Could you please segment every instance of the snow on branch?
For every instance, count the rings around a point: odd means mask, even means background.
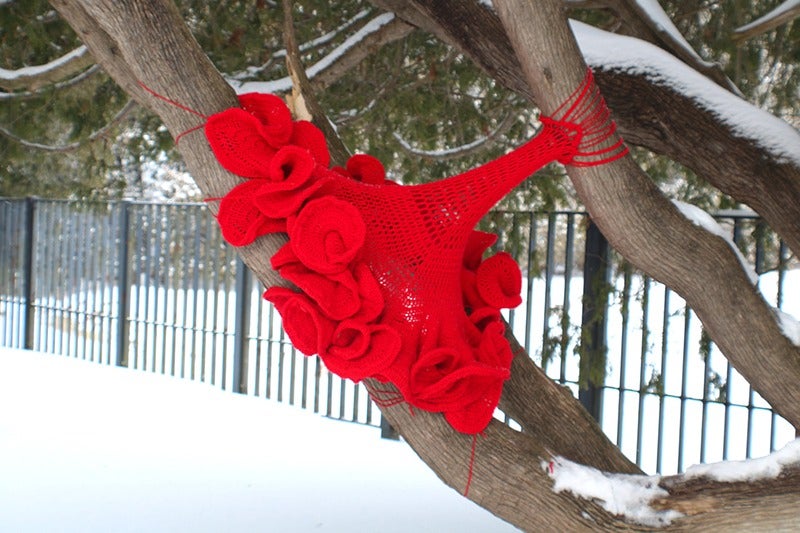
[[[468,143],[456,147],[437,150],[424,150],[414,147],[396,132],[392,133],[394,137],[405,151],[412,155],[426,159],[437,160],[447,160],[462,157],[471,154],[484,147],[510,128],[516,117],[514,114],[508,114],[501,122],[495,130]]]
[[[377,33],[386,26],[395,20],[395,15],[391,13],[384,13],[372,19],[328,54],[307,69],[305,74],[312,80],[338,61],[346,54],[369,37]],[[235,79],[226,78],[239,95],[250,92],[271,93],[279,93],[289,91],[292,87],[292,80],[288,76],[281,79],[263,82],[241,82]]]
[[[650,505],[654,500],[668,496],[668,492],[659,486],[660,476],[628,475],[603,472],[595,468],[578,464],[561,457],[556,457],[549,463],[543,461],[542,466],[553,480],[553,491],[557,493],[567,491],[580,498],[596,502],[608,512],[640,525],[652,527],[666,526],[684,515],[674,510],[656,510]]]
[[[42,65],[33,66],[12,70],[0,68],[0,87],[8,91],[23,89],[34,89],[57,82],[87,67],[93,63],[93,59],[86,46],[83,45],[54,60]]]
[[[763,16],[750,23],[736,29],[733,33],[733,40],[738,41],[745,40],[767,32],[789,22],[800,15],[800,0],[786,0],[774,9]]]
[[[639,13],[646,18],[650,25],[656,29],[661,35],[666,37],[685,52],[697,61],[706,66],[713,66],[700,57],[694,49],[677,28],[661,6],[658,0],[634,0],[634,2],[639,9]]]
[[[369,14],[370,10],[364,9],[342,24],[333,30],[326,33],[305,43],[299,44],[299,48],[301,52],[305,52],[320,46],[327,44],[342,32],[361,20]],[[262,73],[270,67],[275,59],[286,57],[287,53],[286,48],[275,51],[271,56],[271,59],[262,65],[257,67],[253,66],[249,67],[243,71],[230,75],[229,79],[240,81],[244,79],[254,77]]]
[[[671,200],[683,216],[690,220],[694,225],[698,226],[715,235],[725,240],[736,255],[752,284],[755,285],[758,281],[758,276],[754,269],[745,258],[741,252],[728,234],[714,219],[711,215],[702,209],[694,205],[675,200]]]
[[[587,63],[597,70],[619,71],[644,77],[656,85],[666,86],[692,100],[711,113],[737,136],[760,147],[771,154],[777,162],[800,166],[800,133],[787,123],[767,112],[756,107],[719,86],[701,74],[662,49],[635,38],[613,34],[576,21],[569,21]]]
[[[73,78],[53,84],[51,88],[57,90],[71,87],[80,83],[89,78],[93,75],[101,71],[100,67],[97,63],[88,68]],[[37,89],[32,91],[16,92],[4,92],[0,91],[0,101],[5,100],[21,100],[35,98],[41,95],[46,89]]]
[[[749,482],[767,479],[773,479],[779,476],[785,467],[800,465],[800,439],[796,439],[781,449],[765,457],[738,461],[730,461],[692,466],[684,474],[685,478],[697,478],[702,477],[722,482]]]
[[[792,316],[784,312],[779,309],[775,309],[777,315],[778,323],[784,335],[795,345],[800,347],[800,322]]]

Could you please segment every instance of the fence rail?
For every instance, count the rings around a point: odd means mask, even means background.
[[[135,202],[90,203],[29,199],[0,199],[0,346],[31,349],[206,382],[217,387],[294,404],[334,418],[378,426],[382,417],[363,388],[328,373],[318,358],[307,358],[292,349],[273,307],[261,300],[258,283],[221,236],[202,204],[155,204]],[[760,398],[718,352],[683,299],[620,260],[583,212],[492,212],[481,224],[501,236],[497,244],[519,260],[524,272],[523,305],[507,314],[508,322],[533,358],[552,378],[569,387],[628,456],[649,472],[674,473],[696,462],[760,456],[792,440],[795,431]],[[717,217],[759,273],[759,284],[767,299],[778,308],[800,317],[800,267],[787,248],[754,215],[730,211]]]

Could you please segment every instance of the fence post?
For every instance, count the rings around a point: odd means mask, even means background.
[[[608,306],[609,245],[597,226],[590,220],[586,235],[583,280],[584,280],[579,383],[579,400],[591,415],[599,422],[601,411],[602,381],[598,381],[596,373],[599,364],[605,369],[606,351],[606,321]]]
[[[129,332],[127,316],[129,301],[128,297],[130,288],[128,278],[129,248],[129,241],[128,237],[130,224],[129,215],[129,201],[121,201],[119,205],[120,213],[120,228],[117,254],[118,260],[118,293],[116,349],[116,366],[128,367],[128,338]]]
[[[386,439],[395,440],[399,440],[399,434],[396,429],[392,426],[390,424],[385,416],[381,416],[381,423],[380,427],[381,431],[381,438]]]
[[[235,289],[237,306],[234,324],[234,354],[232,383],[234,392],[246,394],[247,390],[248,328],[250,321],[250,300],[251,284],[248,270],[241,258],[237,254],[236,263],[236,272]],[[223,389],[225,384],[223,379]]]
[[[27,197],[25,203],[26,208],[24,222],[26,239],[24,253],[24,288],[25,310],[24,343],[24,349],[31,350],[34,348],[34,316],[35,312],[34,301],[33,278],[33,259],[34,237],[34,217],[35,199],[31,197]]]

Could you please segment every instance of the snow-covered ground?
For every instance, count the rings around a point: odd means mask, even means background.
[[[305,411],[250,396],[235,395],[201,383],[84,362],[73,358],[0,348],[0,531],[17,532],[190,532],[252,531],[277,532],[334,531],[361,532],[447,532],[451,531],[496,532],[517,530],[444,486],[403,442],[381,440],[375,428],[333,421]]]

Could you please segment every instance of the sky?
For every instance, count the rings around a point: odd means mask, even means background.
[[[447,487],[421,462],[404,442],[381,440],[377,428],[330,420],[302,410],[255,397],[232,394],[204,384],[82,361],[73,358],[0,348],[0,488],[0,531],[27,532],[206,532],[235,531],[304,532],[308,531],[349,532],[501,532],[518,531]]]

